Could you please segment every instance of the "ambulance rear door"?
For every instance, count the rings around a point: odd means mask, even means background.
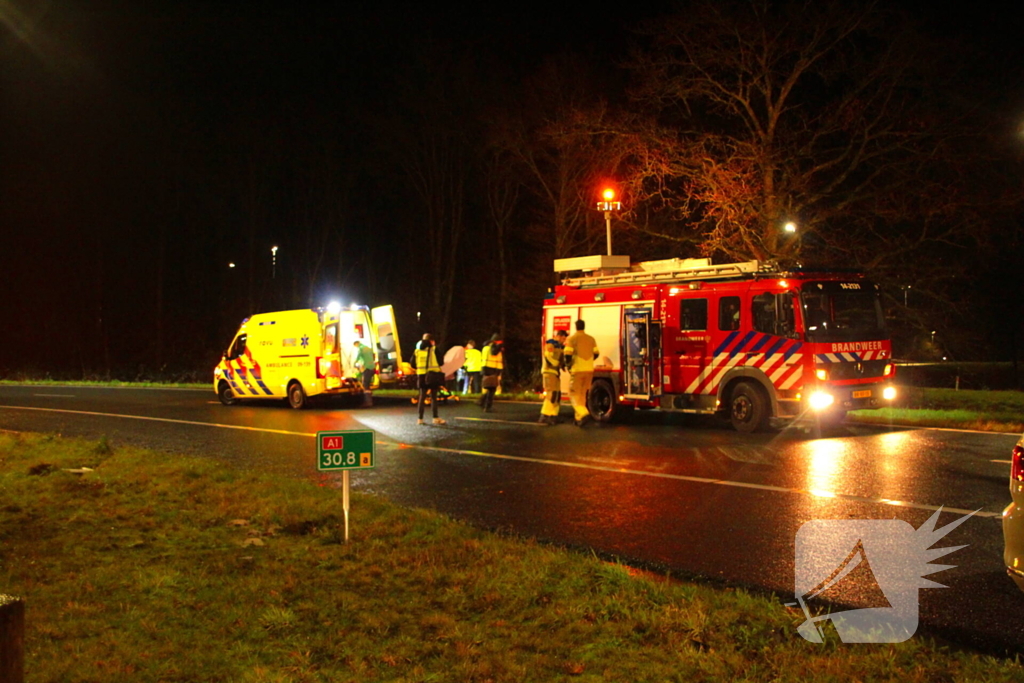
[[[389,383],[397,381],[400,377],[401,363],[402,357],[393,306],[385,305],[371,309],[372,328],[374,335],[374,348],[378,362],[379,378],[381,382]]]

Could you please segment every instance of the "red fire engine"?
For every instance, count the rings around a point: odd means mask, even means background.
[[[583,319],[599,350],[588,407],[595,420],[606,421],[634,407],[693,413],[719,413],[729,418],[737,430],[749,432],[765,428],[772,417],[792,418],[807,415],[831,422],[841,420],[847,410],[882,407],[896,397],[891,349],[877,288],[860,274],[829,271],[783,270],[762,261],[712,265],[709,259],[674,259],[631,264],[628,256],[591,256],[556,260],[554,269],[565,277],[544,302],[544,339],[551,338],[557,329],[573,330],[576,319]],[[567,395],[568,376],[563,372],[563,395]]]

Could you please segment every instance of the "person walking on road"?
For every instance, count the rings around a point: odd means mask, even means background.
[[[354,342],[355,351],[354,356],[354,365],[360,374],[360,379],[364,393],[363,407],[368,407],[372,406],[372,392],[373,382],[376,374],[374,352],[370,347],[358,340]]]
[[[433,424],[438,425],[443,425],[447,422],[438,416],[438,410],[437,389],[444,383],[444,375],[437,360],[434,340],[430,334],[424,334],[422,340],[416,344],[413,360],[416,370],[419,391],[418,406],[418,425],[424,425],[424,411],[428,393],[432,408]]]
[[[553,425],[557,423],[560,406],[561,394],[560,390],[561,384],[560,374],[563,364],[564,345],[568,334],[566,330],[559,330],[554,333],[554,337],[548,340],[545,344],[542,366],[543,385],[545,396],[539,420],[541,424]]]
[[[585,322],[581,319],[576,321],[575,326],[577,331],[567,340],[564,350],[565,365],[571,372],[570,396],[575,418],[574,424],[581,427],[592,419],[587,406],[587,397],[592,384],[595,361],[599,353],[595,339],[585,332]]]
[[[503,348],[503,343],[500,339],[499,335],[494,333],[482,351],[482,387],[484,392],[479,403],[485,412],[492,412],[495,393],[500,384],[501,375],[504,367]]]
[[[463,368],[466,374],[465,382],[463,388],[462,394],[473,393],[480,393],[481,389],[482,369],[483,365],[482,354],[480,350],[476,348],[476,342],[473,340],[469,340],[466,345],[465,350],[466,359]]]

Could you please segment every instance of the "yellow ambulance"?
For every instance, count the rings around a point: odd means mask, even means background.
[[[347,308],[332,304],[325,308],[296,310],[256,314],[244,321],[214,371],[213,386],[223,405],[232,405],[243,399],[286,399],[290,406],[297,409],[307,407],[310,397],[335,395],[361,395],[364,390],[354,363],[354,342],[360,341],[373,349],[377,368],[374,385],[382,381],[392,381],[400,370],[401,355],[392,306],[369,307],[353,305]]]

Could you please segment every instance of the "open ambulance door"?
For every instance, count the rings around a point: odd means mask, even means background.
[[[626,399],[650,400],[654,395],[660,394],[660,322],[652,320],[652,311],[648,308],[625,308],[623,312],[623,335],[622,346],[624,353],[622,365],[624,386],[621,388]]]
[[[401,379],[401,361],[402,357],[396,323],[393,308],[390,304],[371,309],[372,326],[374,331],[375,349],[378,361],[379,377],[381,383],[393,383]]]

